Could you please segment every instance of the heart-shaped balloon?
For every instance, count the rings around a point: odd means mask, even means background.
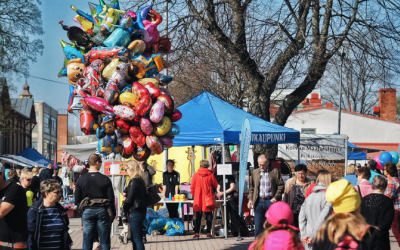
[[[129,131],[130,126],[128,122],[122,119],[116,119],[114,120],[115,126],[115,127],[121,131],[122,133],[127,134]]]
[[[153,135],[148,135],[150,136],[146,136],[146,144],[149,149],[153,152],[157,154],[161,154],[162,152],[162,145],[160,141],[157,136]]]
[[[171,121],[171,122],[175,122],[180,120],[182,118],[182,114],[178,109],[174,109],[173,113],[169,116],[169,117]]]
[[[153,123],[157,123],[161,121],[164,115],[164,103],[161,101],[157,100],[157,101],[152,107],[150,111],[150,119]]]
[[[172,114],[174,109],[174,103],[169,95],[162,94],[156,99],[162,101],[164,104],[164,114],[167,115],[167,116]]]
[[[140,120],[140,127],[143,133],[147,135],[149,135],[153,133],[153,126],[152,122],[147,118],[143,117]]]
[[[161,121],[155,124],[154,124],[153,128],[154,134],[158,136],[162,136],[168,133],[171,127],[171,123],[170,119],[166,116],[164,116]]]
[[[126,106],[121,105],[117,105],[113,107],[113,109],[114,113],[120,117],[121,119],[126,120],[133,120],[136,114],[135,114],[134,110]]]
[[[129,130],[130,137],[131,137],[134,142],[135,142],[138,147],[143,147],[146,143],[146,138],[142,131],[141,131],[139,127],[135,126],[132,126]]]
[[[158,138],[160,141],[163,147],[167,148],[167,149],[172,147],[173,145],[173,141],[171,137],[166,135],[164,136],[162,136]]]
[[[150,156],[151,151],[150,150],[147,146],[142,146],[144,147],[139,147],[134,150],[133,155],[134,159],[138,161],[146,161]]]
[[[161,93],[160,94],[160,89],[153,84],[152,82],[148,82],[148,83],[144,85],[145,87],[149,92],[152,99],[155,98],[157,98]]]

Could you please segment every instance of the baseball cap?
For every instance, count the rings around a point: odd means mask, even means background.
[[[274,203],[269,207],[269,208],[266,213],[265,216],[268,222],[272,225],[278,227],[289,227],[295,230],[299,230],[299,229],[289,224],[292,224],[294,219],[292,210],[288,204],[284,202],[279,201]],[[284,219],[287,220],[288,224],[281,224],[280,221]]]
[[[0,164],[0,173],[5,173],[5,168],[3,164],[1,162]]]

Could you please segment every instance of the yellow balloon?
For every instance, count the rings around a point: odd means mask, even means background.
[[[170,119],[166,116],[164,116],[162,120],[159,122],[155,124],[154,124],[153,128],[154,134],[158,136],[162,136],[166,134],[167,134],[171,127],[171,123]]]
[[[156,87],[159,87],[159,82],[154,78],[141,78],[143,79],[139,79],[138,82],[142,85],[144,86],[145,85],[149,82],[153,83]]]
[[[138,96],[131,92],[125,92],[119,95],[119,102],[124,105],[124,104],[128,104],[130,106],[135,106],[137,103],[139,99]]]
[[[110,81],[109,80],[114,72],[117,66],[124,63],[125,62],[120,61],[119,58],[113,58],[110,63],[106,66],[102,72],[102,75],[106,81]]]

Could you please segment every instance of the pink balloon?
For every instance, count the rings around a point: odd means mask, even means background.
[[[379,155],[378,155],[373,158],[376,162],[377,164],[376,168],[380,170],[383,170],[384,168],[384,166],[382,166],[379,160]]]

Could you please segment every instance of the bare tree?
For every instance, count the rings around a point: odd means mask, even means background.
[[[350,110],[354,112],[365,114],[372,114],[372,107],[378,104],[378,89],[383,88],[392,88],[396,87],[395,80],[393,76],[397,69],[387,69],[371,56],[355,48],[357,50],[347,50],[343,54],[343,58],[335,58],[330,62],[324,75],[319,84],[324,93],[324,101],[333,103],[337,108],[339,105],[340,88],[342,85],[342,92],[341,105],[343,109]]]
[[[171,56],[172,62],[180,62],[183,67],[172,68],[173,73],[181,84],[190,85],[189,91],[200,92],[202,78],[190,77],[199,73],[207,76],[206,84],[212,84],[213,92],[232,102],[229,98],[239,96],[238,100],[243,96],[248,98],[250,112],[266,120],[270,120],[270,106],[272,93],[278,88],[289,87],[295,89],[284,98],[272,122],[283,126],[292,112],[316,86],[325,73],[329,62],[336,56],[345,40],[350,46],[358,49],[388,69],[392,69],[398,61],[399,30],[398,30],[400,6],[392,1],[343,0],[339,1],[297,0],[272,1],[252,0],[203,0],[199,1],[177,0],[171,3],[169,11],[171,24],[168,34],[174,39],[175,55]],[[256,146],[257,151],[266,151],[272,156],[276,155],[276,147]],[[219,82],[225,85],[235,84],[234,78],[240,79],[233,88],[219,86]],[[152,3],[161,10],[164,2],[153,0]],[[226,95],[223,90],[232,91],[231,95]],[[230,68],[229,74],[225,74],[225,67]],[[211,58],[215,59],[215,64],[209,64]],[[204,57],[204,53],[208,54],[208,59]],[[238,88],[238,95],[233,92]],[[221,61],[227,61],[224,65]]]
[[[33,1],[31,0],[0,0],[0,58],[0,76],[21,75],[29,76],[29,62],[36,62],[37,56],[42,54],[43,50],[43,42],[39,39],[32,39],[34,36],[43,34],[41,17],[41,12],[38,7],[38,4],[41,4],[40,0]]]

